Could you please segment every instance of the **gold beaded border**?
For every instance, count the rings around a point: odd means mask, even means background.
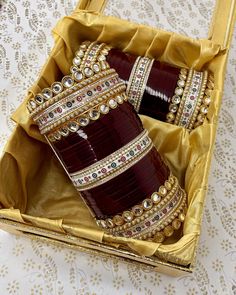
[[[129,98],[129,102],[133,105],[137,113],[139,111],[142,99],[146,86],[152,67],[154,60],[155,59],[150,59],[147,57],[140,57],[139,55],[135,61],[129,79],[126,92]],[[142,65],[143,64],[144,69],[141,74],[140,73],[140,69]],[[138,75],[141,75],[141,77],[138,77]],[[134,96],[133,92],[135,92]]]
[[[186,97],[188,93],[190,86],[193,74],[193,69],[190,69],[188,73],[187,79],[183,93],[181,101],[179,105],[179,106],[174,122],[175,125],[178,125],[180,120],[180,118],[182,114],[184,106],[186,99]]]
[[[63,125],[58,127],[48,133],[47,137],[50,142],[54,142],[60,140],[62,139],[60,138],[66,137],[71,133],[77,132],[80,127],[85,127],[91,122],[89,121],[94,121],[99,119],[101,115],[105,115],[109,113],[111,109],[115,109],[120,105],[127,101],[128,99],[124,92],[120,93],[116,93],[118,94],[109,99],[106,99],[106,101],[102,103],[100,103],[93,108],[90,109],[86,112],[77,117],[70,119],[66,122],[65,118],[62,123]]]
[[[99,225],[106,229],[113,229],[112,232],[116,231],[120,231],[132,226],[138,223],[143,214],[146,214],[146,217],[148,217],[148,211],[152,209],[153,206],[157,205],[161,206],[165,204],[171,194],[172,195],[176,190],[178,185],[177,178],[170,174],[170,175],[163,185],[160,186],[157,192],[155,192],[148,198],[143,200],[143,202],[132,207],[132,208],[114,216],[113,218],[109,218],[105,220],[98,220]]]
[[[58,126],[65,122],[70,120],[76,117],[85,115],[90,109],[94,108],[104,102],[106,102],[113,97],[124,91],[125,91],[125,85],[121,82],[119,82],[119,83],[111,87],[105,91],[95,99],[94,100],[89,102],[85,105],[82,107],[65,114],[63,114],[61,118],[57,118],[45,127],[41,127],[40,130],[41,133],[44,134],[54,129]]]
[[[117,236],[123,236],[123,232],[129,231],[145,222],[149,222],[149,221],[156,213],[164,209],[172,200],[178,196],[177,202],[173,208],[161,219],[151,225],[140,232],[132,235],[130,237],[138,239],[143,239],[145,240],[149,238],[157,242],[163,242],[165,238],[170,236],[173,234],[174,230],[178,230],[185,218],[185,213],[187,201],[187,197],[185,192],[179,186],[177,178],[171,174],[165,184],[159,188],[158,192],[153,193],[151,197],[145,200],[140,204],[133,207],[129,210],[125,211],[121,214],[116,215],[112,218],[108,218],[105,220],[96,220],[97,224],[110,234]],[[152,200],[152,198],[155,194],[159,196],[158,202],[154,203]],[[144,207],[145,202],[149,202],[151,201],[153,205],[148,208]],[[138,206],[140,209],[138,216],[134,213]]]
[[[188,70],[184,68],[183,67],[180,71],[178,78],[177,85],[175,89],[175,92],[171,99],[171,101],[169,105],[169,111],[166,116],[166,122],[171,123],[175,120],[175,113],[179,112],[178,111],[179,105],[181,101],[182,96],[184,91],[184,88],[186,84],[187,74],[188,74]]]

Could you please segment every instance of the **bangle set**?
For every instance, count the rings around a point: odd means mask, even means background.
[[[70,68],[70,74],[63,77],[61,82],[55,82],[49,87],[44,89],[27,103],[27,107],[32,118],[39,127],[40,133],[44,135],[50,142],[54,142],[55,147],[54,151],[59,154],[60,146],[56,141],[61,141],[63,147],[63,139],[73,133],[84,132],[83,128],[92,122],[107,114],[113,109],[119,108],[119,105],[128,104],[128,99],[138,112],[141,101],[154,60],[144,57],[137,58],[129,80],[127,91],[125,94],[125,86],[114,69],[111,69],[106,60],[106,56],[109,51],[109,47],[103,43],[84,41],[76,52]],[[136,199],[142,202],[135,205],[131,208],[105,219],[96,219],[97,224],[109,234],[127,238],[132,237],[138,239],[151,239],[157,242],[162,242],[167,237],[171,236],[175,230],[179,229],[184,220],[187,201],[185,192],[180,188],[177,178],[170,174],[167,166],[163,171],[165,178],[169,175],[168,179],[149,197]],[[104,157],[81,169],[77,166],[73,166],[73,172],[68,173],[68,166],[63,165],[76,189],[85,197],[87,190],[92,195],[92,189],[108,183],[138,163],[151,152],[154,147],[152,142],[148,135],[148,131],[142,128],[135,113],[132,109],[135,125],[139,134],[122,147]],[[175,120],[182,124],[185,107],[181,100],[177,102],[177,98],[184,97],[186,101],[192,100],[186,89],[200,81],[206,85],[206,77],[192,71],[181,69],[179,77],[178,86],[172,99],[171,104],[177,105]],[[79,151],[78,137],[67,139],[67,149],[71,150],[70,140],[73,139],[73,144],[76,148],[73,153]],[[202,107],[195,102],[191,115],[197,116],[198,109]],[[195,98],[204,99],[204,90]],[[153,156],[151,161],[160,161]],[[190,125],[194,123],[189,120],[186,124]],[[57,155],[61,162],[64,157]],[[201,84],[196,90],[199,94]],[[95,128],[100,125],[94,124]],[[105,214],[101,216],[110,216]]]
[[[210,97],[211,92],[214,88],[213,77],[209,75],[207,71],[199,72],[192,69],[188,70],[184,68],[180,69],[180,70],[178,79],[174,94],[170,100],[169,107],[169,111],[166,115],[166,122],[184,127],[190,131],[198,126],[202,124],[208,111],[208,108],[211,100]],[[139,112],[141,103],[147,84],[154,60],[146,57],[139,57],[135,60],[129,79],[126,92],[128,97],[129,102],[133,105],[136,111]]]

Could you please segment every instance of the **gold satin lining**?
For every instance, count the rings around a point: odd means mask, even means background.
[[[112,17],[107,17],[94,13],[87,13],[78,10],[71,15],[61,20],[54,29],[55,46],[41,73],[40,77],[36,84],[30,89],[26,99],[12,116],[17,126],[6,147],[0,163],[0,204],[7,209],[0,210],[0,216],[59,232],[65,232],[95,241],[109,243],[118,247],[122,244],[129,247],[140,254],[149,256],[154,254],[170,261],[187,265],[192,261],[197,238],[200,233],[200,225],[214,140],[223,84],[227,52],[221,49],[220,45],[207,40],[197,40],[145,26],[132,23]],[[169,240],[168,244],[158,244],[150,242],[108,236],[99,229],[48,145],[40,134],[37,127],[30,118],[26,108],[26,101],[43,88],[47,87],[62,76],[68,73],[74,53],[82,41],[87,39],[100,41],[137,55],[145,55],[181,67],[193,67],[197,70],[209,70],[213,72],[215,77],[215,89],[212,95],[212,102],[206,122],[189,134],[185,129],[143,116],[141,117],[145,128],[149,129],[149,134],[157,148],[187,191],[189,206],[183,231],[184,236],[178,235]]]

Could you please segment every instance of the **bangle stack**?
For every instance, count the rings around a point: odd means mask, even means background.
[[[44,89],[28,102],[27,106],[32,118],[39,127],[40,133],[46,136],[76,189],[80,192],[86,203],[90,205],[90,210],[96,218],[97,224],[109,234],[126,238],[147,239],[152,239],[157,242],[162,242],[167,237],[171,236],[175,230],[179,229],[185,217],[184,213],[186,206],[186,194],[179,186],[177,178],[170,174],[168,167],[163,164],[148,135],[148,131],[144,130],[136,114],[127,102],[129,98],[138,112],[140,104],[152,66],[154,60],[138,57],[132,72],[127,90],[128,98],[125,92],[125,86],[114,69],[111,69],[106,60],[109,48],[106,44],[86,41],[82,43],[73,60],[69,75],[64,76],[60,82],[55,82],[49,87]],[[116,115],[121,117],[124,126],[115,132],[124,140],[115,144],[111,153],[109,143],[104,151],[99,142],[113,143],[108,137],[113,135],[112,125],[110,128],[109,115],[102,122],[94,122],[120,105],[120,110],[110,114],[112,122],[118,121]],[[190,78],[186,79],[187,70],[181,70],[175,96],[188,98],[186,85],[197,82],[198,76],[192,80]],[[148,185],[152,179],[152,187],[156,188],[156,181],[162,185],[148,198],[145,192],[138,197],[136,202],[133,198],[136,193],[137,183],[148,180]],[[128,185],[123,193],[115,195],[111,181],[120,181],[123,176],[122,185],[126,180],[128,174],[134,183],[131,193]],[[104,192],[111,190],[112,197],[108,194],[104,196],[111,202],[119,200],[123,205],[116,210],[103,209],[97,205],[101,200]],[[143,166],[152,168],[152,174],[148,174],[147,169],[141,178]],[[128,132],[122,132],[129,122],[134,123]],[[163,179],[159,181],[157,170],[160,165]],[[124,210],[127,206],[137,202],[132,208]],[[178,111],[176,117],[181,122],[182,112],[178,115]],[[92,128],[84,128],[94,121]],[[123,133],[129,133],[126,141]],[[95,137],[96,131],[99,135],[99,140]],[[98,191],[99,201],[95,203]],[[81,134],[86,134],[86,138],[81,138]],[[114,216],[107,215],[110,212],[114,212]],[[120,147],[121,142],[125,142],[124,146]],[[94,210],[96,204],[99,211]],[[179,109],[185,107],[180,104]],[[200,94],[203,98],[204,91]],[[198,111],[194,111],[195,117]],[[80,155],[85,158],[81,160]],[[174,103],[174,96],[171,102]],[[72,137],[70,133],[75,133]]]

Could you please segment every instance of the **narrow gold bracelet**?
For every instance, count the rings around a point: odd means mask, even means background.
[[[186,86],[186,82],[188,71],[188,70],[184,68],[183,67],[180,71],[178,78],[177,85],[173,96],[171,99],[169,107],[169,111],[166,116],[166,122],[171,123],[175,120],[175,115],[178,111],[179,105],[181,101],[184,90],[185,84]]]
[[[191,81],[193,73],[193,69],[190,69],[188,73],[187,81],[186,82],[182,97],[178,110],[177,114],[176,115],[174,123],[175,125],[179,125],[179,123],[183,110],[186,99],[186,97],[188,93],[190,86]]]
[[[155,59],[150,59],[146,57],[140,57],[139,55],[135,61],[129,79],[126,92],[129,98],[129,102],[133,105],[137,113],[138,112],[139,112],[140,107],[143,96],[146,86],[152,67],[154,60]]]

